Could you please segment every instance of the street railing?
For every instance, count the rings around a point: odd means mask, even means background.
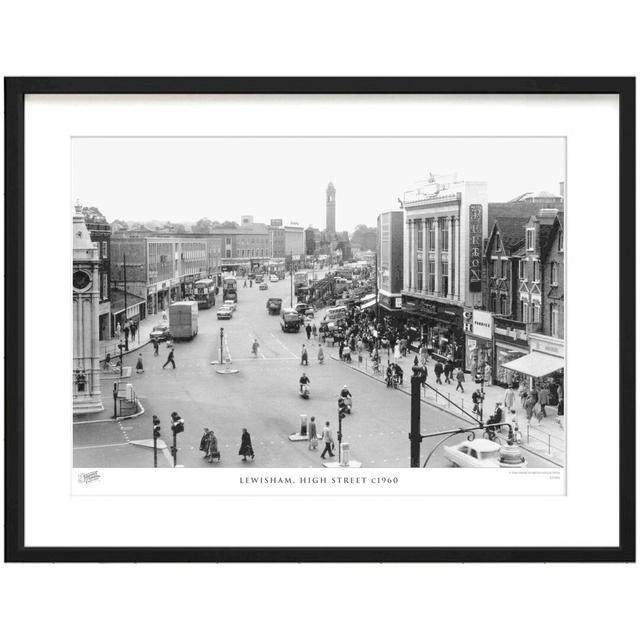
[[[469,400],[465,403],[464,398],[453,400],[450,392],[439,390],[429,384],[422,386],[421,399],[429,403],[453,413],[459,414],[461,418],[469,421],[480,420],[473,415],[473,403]],[[547,455],[564,460],[565,454],[564,439],[529,423],[526,427],[526,433],[522,433],[523,440],[534,448],[544,451]],[[351,362],[345,363],[383,381],[386,379],[386,364],[394,360],[390,350],[386,358],[381,357],[378,367],[366,351],[360,357],[356,351],[351,353]],[[408,390],[412,371],[404,371],[403,382],[397,386],[401,389]]]

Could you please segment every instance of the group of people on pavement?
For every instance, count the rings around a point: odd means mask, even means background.
[[[214,460],[221,461],[221,456],[217,438],[213,430],[207,427],[203,427],[204,433],[200,442],[200,451],[204,452],[204,459],[211,464]],[[242,461],[245,462],[248,458],[255,459],[255,454],[253,448],[250,434],[246,428],[242,428],[241,442],[238,455],[243,456]]]

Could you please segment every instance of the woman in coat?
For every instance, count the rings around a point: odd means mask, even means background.
[[[238,454],[243,456],[243,461],[247,461],[247,456],[251,456],[252,460],[255,457],[254,452],[252,447],[251,438],[249,433],[246,428],[242,429],[241,445]]]
[[[209,430],[207,434],[206,451],[205,457],[210,464],[215,459],[220,459],[220,456],[218,446],[218,442],[213,430]]]
[[[511,410],[515,408],[515,393],[512,387],[508,387],[505,393],[504,400],[504,404],[506,409],[510,414]]]

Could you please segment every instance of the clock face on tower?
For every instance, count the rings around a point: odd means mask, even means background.
[[[86,271],[78,270],[73,273],[73,288],[77,291],[83,291],[87,289],[91,284],[91,276]]]

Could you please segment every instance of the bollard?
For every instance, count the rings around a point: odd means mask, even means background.
[[[340,465],[348,467],[350,462],[350,444],[346,442],[340,444],[341,456],[341,460]]]

